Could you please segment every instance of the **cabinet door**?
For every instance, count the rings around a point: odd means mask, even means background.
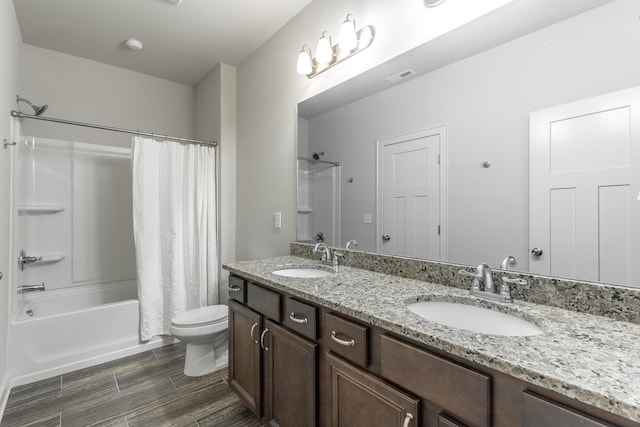
[[[229,385],[247,405],[256,416],[260,417],[262,413],[262,397],[261,393],[262,388],[260,336],[262,329],[262,316],[245,306],[229,300]]]
[[[316,425],[317,387],[316,383],[317,357],[317,344],[300,337],[270,321],[266,321],[265,326],[268,331],[266,336],[264,349],[265,365],[265,413],[268,425],[283,427],[311,427]]]
[[[383,426],[414,427],[419,425],[418,415],[419,405],[419,400],[398,390],[376,377],[328,353],[326,358],[329,365],[331,378],[331,427],[360,427]]]

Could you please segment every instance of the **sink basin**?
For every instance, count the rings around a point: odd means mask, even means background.
[[[542,334],[542,329],[530,322],[508,314],[486,308],[460,303],[428,301],[408,304],[406,308],[424,318],[448,326],[478,333],[490,335],[517,336],[530,336]]]
[[[318,269],[308,268],[292,268],[288,269],[282,269],[274,271],[271,273],[281,276],[285,277],[300,278],[316,278],[329,277],[334,275],[334,273],[327,271]]]

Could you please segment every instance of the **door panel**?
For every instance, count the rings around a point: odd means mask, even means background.
[[[640,266],[632,264],[631,260],[640,256],[640,205],[636,197],[640,189],[640,88],[634,88],[530,113],[530,248],[540,248],[544,253],[540,256],[531,255],[530,270],[534,273],[627,285],[640,278]]]
[[[446,175],[441,161],[446,142],[446,128],[438,128],[379,141],[378,146],[378,222],[377,251],[386,254],[424,258],[437,260],[446,258],[446,236],[442,234],[446,220],[446,179]],[[387,241],[382,240],[382,235],[390,235]]]

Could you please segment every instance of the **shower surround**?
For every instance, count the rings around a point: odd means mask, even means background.
[[[131,197],[131,150],[108,146],[39,138],[24,137],[13,150],[12,163],[12,252],[22,259],[11,267],[11,321],[9,327],[9,366],[13,385],[19,385],[163,345],[166,340],[156,339],[142,344],[138,332],[139,314],[132,230]],[[19,293],[20,286],[44,284],[45,291]]]

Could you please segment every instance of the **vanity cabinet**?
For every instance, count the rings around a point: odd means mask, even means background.
[[[285,427],[314,426],[351,427],[355,426],[442,427],[567,427],[640,426],[640,424],[469,361],[349,316],[339,311],[317,306],[301,298],[234,276],[229,285],[241,290],[230,291],[229,314],[230,345],[229,350],[229,384],[266,425]]]
[[[231,291],[229,302],[229,385],[256,415],[261,418],[268,426],[289,427],[315,426],[317,422],[317,344],[290,331],[278,323],[282,313],[282,295],[279,293],[248,281],[243,287],[246,291],[246,306],[231,296],[243,293]],[[305,319],[299,315],[296,320]]]

